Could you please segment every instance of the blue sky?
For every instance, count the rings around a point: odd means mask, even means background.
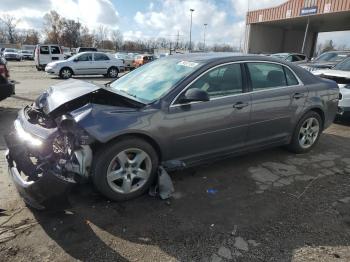
[[[42,30],[44,14],[51,10],[55,10],[64,17],[71,19],[78,19],[92,31],[102,24],[111,30],[119,30],[123,33],[124,39],[135,40],[163,37],[174,40],[179,31],[181,41],[189,41],[190,8],[195,9],[193,16],[193,42],[203,41],[204,23],[208,24],[206,32],[206,44],[225,43],[238,47],[244,40],[245,16],[248,6],[248,0],[34,0],[1,0],[0,15],[8,13],[20,19],[18,27],[26,29],[32,28]],[[325,33],[320,35],[321,41],[333,39],[336,44],[349,44],[350,32],[344,33]],[[275,6],[286,1],[284,0],[250,0],[250,10]]]

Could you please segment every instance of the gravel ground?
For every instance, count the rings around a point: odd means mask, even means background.
[[[17,81],[16,96],[0,102],[0,208],[6,211],[0,213],[0,261],[295,261],[350,261],[350,123],[345,121],[334,124],[324,133],[313,151],[304,155],[293,155],[281,147],[225,160],[171,174],[176,190],[174,197],[169,201],[162,201],[146,195],[135,200],[122,203],[113,203],[102,197],[89,184],[75,188],[69,196],[69,202],[64,211],[39,212],[28,209],[22,202],[7,175],[7,167],[3,155],[5,148],[2,136],[6,133],[19,108],[30,103],[41,92],[49,86],[62,80],[47,76],[42,72],[37,72],[31,62],[10,62],[11,77]],[[109,80],[101,77],[90,77],[82,79],[103,83]],[[207,189],[215,189],[213,194],[208,194]]]

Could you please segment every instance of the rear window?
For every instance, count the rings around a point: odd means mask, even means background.
[[[103,61],[110,60],[107,55],[98,53],[95,53],[94,56],[94,60],[97,61]]]
[[[61,54],[61,51],[59,47],[57,46],[52,46],[50,47],[51,51],[51,54]]]
[[[40,46],[40,54],[50,54],[49,51],[49,47],[47,46]]]
[[[299,83],[297,79],[291,70],[286,67],[279,64],[267,63],[247,63],[253,90],[261,90],[270,88],[287,86],[298,85]]]

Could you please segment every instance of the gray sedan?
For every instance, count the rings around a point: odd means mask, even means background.
[[[101,193],[113,200],[127,200],[143,194],[155,180],[159,164],[169,170],[196,165],[224,157],[286,144],[293,153],[306,153],[315,146],[323,130],[330,126],[337,112],[339,89],[335,82],[317,77],[297,66],[277,59],[260,56],[215,54],[195,54],[172,56],[149,63],[104,86],[73,80],[52,87],[38,98],[34,104],[21,110],[14,124],[14,131],[5,138],[9,149],[7,157],[10,173],[19,191],[26,201],[35,207],[42,208],[50,197],[64,193],[67,185],[73,185],[89,177]]]

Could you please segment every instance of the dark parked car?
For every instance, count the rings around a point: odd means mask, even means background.
[[[87,52],[96,52],[98,51],[97,48],[89,47],[80,47],[76,48],[76,53]]]
[[[272,56],[281,59],[285,61],[291,62],[297,64],[305,63],[307,60],[307,59],[306,55],[298,53],[277,53],[270,55]]]
[[[101,193],[113,200],[126,200],[140,195],[146,191],[155,179],[158,166],[162,165],[166,168],[188,167],[231,155],[286,144],[293,152],[304,153],[313,148],[323,131],[332,123],[337,111],[339,89],[335,82],[317,77],[297,66],[274,58],[259,56],[244,56],[215,54],[174,55],[147,64],[104,86],[100,86],[77,80],[71,80],[54,86],[37,98],[34,104],[21,110],[14,124],[15,130],[5,138],[9,149],[7,157],[11,175],[19,191],[28,203],[42,209],[47,198],[58,195],[65,191],[67,186],[75,184],[84,178],[90,178]]]
[[[11,96],[11,95],[15,94],[15,84],[13,83],[14,82],[9,80],[9,73],[6,60],[2,57],[0,57],[0,101],[6,99],[6,98]]]
[[[330,51],[328,52],[322,53],[322,54],[313,60],[307,63],[299,64],[300,66],[309,71],[311,71],[323,69],[329,69],[331,68],[345,59],[350,56],[350,51]]]

